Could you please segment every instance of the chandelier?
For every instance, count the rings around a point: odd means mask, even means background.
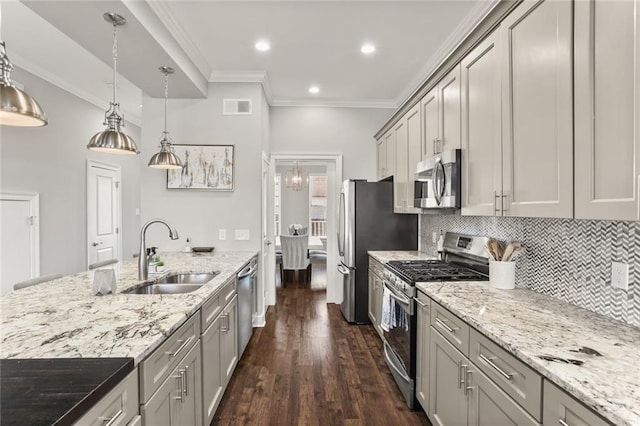
[[[304,188],[308,186],[309,180],[309,176],[307,172],[299,167],[296,161],[294,167],[286,172],[285,181],[285,185],[286,187],[295,191],[300,191]]]

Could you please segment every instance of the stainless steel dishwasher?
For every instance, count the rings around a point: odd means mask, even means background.
[[[253,293],[256,291],[254,282],[257,280],[257,258],[253,257],[249,262],[237,275],[238,319],[238,358],[241,357],[252,335],[252,319],[254,299]]]

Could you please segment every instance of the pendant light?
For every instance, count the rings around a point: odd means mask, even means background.
[[[109,153],[134,155],[139,153],[136,145],[133,139],[120,130],[125,126],[124,121],[124,115],[120,114],[119,105],[116,101],[117,57],[117,26],[125,25],[126,19],[118,14],[110,12],[103,14],[104,19],[113,25],[113,100],[105,114],[105,120],[103,124],[107,126],[105,130],[94,135],[90,140],[87,148],[92,151]]]
[[[160,151],[152,156],[148,164],[148,167],[162,169],[182,169],[182,164],[180,160],[173,151],[171,140],[168,135],[167,126],[167,115],[168,93],[168,81],[169,75],[175,71],[172,68],[163,66],[158,69],[165,75],[164,110],[164,126],[163,135],[160,141]]]
[[[286,172],[285,182],[285,186],[290,189],[294,191],[300,191],[308,185],[308,173],[304,170],[299,167],[296,160],[294,167]]]

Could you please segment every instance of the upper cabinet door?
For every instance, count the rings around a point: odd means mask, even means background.
[[[417,168],[417,164],[422,160],[421,151],[422,134],[421,117],[421,104],[417,103],[406,115],[406,123],[408,147],[408,160],[406,194],[406,204],[407,210],[416,213],[420,213],[420,209],[414,207],[414,187],[415,175]]]
[[[457,65],[450,73],[439,82],[438,87],[438,93],[440,109],[439,119],[440,131],[439,140],[435,143],[436,154],[453,149],[459,149],[461,146],[461,104],[460,93],[461,89],[460,84],[460,65]]]
[[[386,146],[384,142],[384,135],[377,143],[376,153],[377,163],[377,180],[381,180],[386,177],[385,173],[386,161]]]
[[[623,220],[640,220],[640,0],[614,1],[590,0],[575,2],[575,154],[575,198],[576,218]]]
[[[395,172],[395,134],[392,128],[384,137],[385,142],[386,160],[385,173],[385,177],[393,176]]]
[[[434,148],[439,139],[439,133],[438,116],[439,112],[438,103],[438,87],[436,86],[423,97],[421,101],[423,134],[422,139],[422,159],[424,160],[434,156]]]
[[[488,216],[500,214],[497,197],[502,188],[502,159],[501,114],[500,39],[498,32],[494,32],[482,42],[461,61],[462,135],[462,157],[463,161],[462,190],[463,198],[462,215],[477,215]]]
[[[573,133],[572,88],[572,1],[550,0],[533,1],[525,0],[501,24],[503,100],[503,193],[502,204],[504,215],[519,216],[573,218]]]
[[[394,127],[396,154],[394,182],[393,186],[394,192],[394,212],[398,213],[402,213],[406,212],[407,204],[406,196],[408,183],[408,144],[407,137],[406,120],[402,119]]]

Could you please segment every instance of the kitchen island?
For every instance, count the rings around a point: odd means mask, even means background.
[[[166,266],[163,273],[149,275],[149,281],[175,271],[180,273],[220,271],[216,277],[192,293],[158,295],[136,294],[123,294],[122,292],[144,284],[137,277],[137,263],[135,259],[116,265],[118,280],[116,293],[103,296],[92,295],[93,271],[79,273],[10,293],[0,298],[0,359],[88,358],[104,358],[106,363],[111,358],[131,358],[135,367],[140,363],[201,308],[207,301],[216,296],[224,286],[257,252],[223,252],[214,254],[204,253],[161,253],[161,257]],[[3,396],[8,390],[2,389]]]
[[[459,318],[503,349],[530,367],[543,377],[612,423],[618,425],[640,425],[640,374],[637,367],[640,351],[640,329],[554,298],[522,288],[511,290],[500,290],[490,287],[488,282],[433,282],[417,284],[418,290]],[[418,252],[395,252],[373,251],[368,254],[382,264],[392,260],[411,260],[429,258]]]

